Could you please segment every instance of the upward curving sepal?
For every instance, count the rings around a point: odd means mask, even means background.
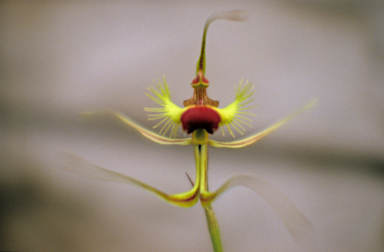
[[[282,126],[284,124],[291,119],[300,113],[312,107],[317,101],[317,99],[316,99],[306,105],[296,112],[288,116],[282,120],[261,132],[255,134],[247,138],[241,140],[228,142],[222,142],[211,140],[209,140],[209,145],[219,148],[241,148],[249,145],[252,144],[268,134]]]
[[[232,11],[218,12],[214,13],[208,17],[208,18],[205,24],[204,29],[202,43],[200,56],[197,65],[196,70],[196,74],[197,76],[200,70],[201,70],[203,75],[205,74],[205,70],[206,62],[205,57],[206,35],[209,25],[214,21],[220,19],[228,20],[233,21],[244,21],[248,19],[246,11],[242,10],[230,10]]]

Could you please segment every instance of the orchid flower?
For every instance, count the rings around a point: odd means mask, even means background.
[[[196,70],[196,76],[191,83],[194,92],[191,98],[184,101],[184,107],[180,107],[172,102],[168,86],[164,78],[163,83],[159,82],[148,88],[151,93],[145,94],[161,106],[154,108],[144,108],[149,113],[149,120],[159,120],[153,128],[160,128],[158,134],[139,125],[127,116],[120,112],[107,111],[87,113],[86,115],[92,115],[100,113],[108,113],[114,115],[124,123],[137,130],[148,139],[163,145],[193,145],[196,171],[195,181],[190,180],[192,187],[189,191],[176,194],[168,194],[153,187],[128,176],[93,165],[72,154],[71,155],[71,170],[80,174],[103,180],[123,183],[136,186],[152,193],[170,204],[180,207],[187,208],[196,204],[199,199],[205,211],[214,251],[223,251],[218,224],[211,205],[218,197],[228,190],[236,186],[244,186],[253,190],[261,196],[268,202],[282,221],[294,239],[298,239],[302,233],[310,229],[311,225],[307,218],[300,212],[284,193],[262,178],[250,176],[236,176],[231,178],[215,191],[208,191],[208,146],[219,148],[241,148],[250,145],[278,128],[299,113],[311,107],[316,102],[314,101],[306,105],[298,111],[281,120],[263,131],[236,141],[222,142],[209,139],[209,135],[215,133],[220,126],[224,136],[224,127],[228,130],[230,135],[235,137],[234,131],[242,135],[245,131],[245,126],[250,127],[252,121],[249,117],[254,115],[248,112],[254,91],[251,83],[241,81],[237,87],[234,102],[223,108],[218,108],[219,102],[210,99],[207,95],[207,89],[210,83],[205,76],[205,48],[206,34],[209,26],[214,20],[221,19],[239,21],[245,20],[244,11],[226,11],[212,14],[207,20],[204,27],[201,51]],[[190,137],[182,138],[177,138],[177,132],[180,127]]]

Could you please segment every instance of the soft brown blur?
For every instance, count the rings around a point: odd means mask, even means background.
[[[97,165],[129,175],[170,193],[185,191],[190,188],[185,172],[194,178],[194,161],[191,147],[161,146],[151,142],[111,117],[82,118],[79,113],[94,110],[113,109],[123,111],[147,128],[153,126],[142,108],[156,106],[145,94],[153,79],[161,79],[165,74],[174,102],[179,105],[193,94],[189,83],[195,76],[195,65],[199,56],[202,31],[205,20],[213,12],[234,9],[247,9],[251,20],[244,23],[216,21],[210,27],[207,40],[207,64],[206,75],[211,84],[208,95],[224,107],[234,99],[234,87],[242,78],[254,82],[256,90],[253,128],[246,131],[248,135],[262,129],[317,97],[320,101],[314,108],[302,114],[274,133],[250,147],[238,150],[210,149],[210,188],[215,189],[231,176],[239,174],[251,174],[263,177],[284,191],[308,217],[314,226],[318,251],[337,252],[384,251],[384,9],[382,1],[315,0],[277,1],[170,1],[160,4],[146,1],[1,1],[0,6],[0,163],[0,250],[31,251],[212,251],[203,209],[198,205],[189,209],[181,209],[167,204],[152,195],[132,187],[82,178],[62,171],[61,151],[70,151]],[[237,188],[227,193],[213,205],[220,224],[225,251],[296,251],[295,244],[271,208],[255,193],[243,188]],[[214,139],[223,139],[218,132]]]

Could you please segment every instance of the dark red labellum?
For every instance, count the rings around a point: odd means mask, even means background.
[[[221,120],[220,115],[213,109],[209,107],[205,106],[194,106],[185,111],[182,115],[181,119],[183,130],[187,132],[188,134],[192,132],[197,129],[205,129],[208,133],[212,134],[217,129],[219,124]]]

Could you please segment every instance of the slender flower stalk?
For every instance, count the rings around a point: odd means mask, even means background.
[[[222,245],[220,231],[219,227],[218,222],[212,208],[210,204],[204,207],[204,208],[207,220],[208,228],[210,235],[214,252],[221,252],[223,251],[223,247]]]
[[[191,83],[194,92],[191,98],[184,101],[183,109],[172,102],[169,88],[164,78],[163,83],[159,82],[148,88],[150,93],[145,94],[160,106],[155,108],[144,108],[149,113],[149,120],[158,121],[154,128],[159,129],[159,134],[140,126],[127,116],[120,112],[107,111],[87,113],[86,115],[93,115],[101,113],[107,113],[117,117],[127,125],[134,128],[147,138],[157,143],[165,145],[193,145],[195,159],[196,173],[194,182],[189,178],[193,187],[188,191],[171,195],[128,176],[105,169],[89,163],[72,154],[68,153],[69,161],[67,168],[79,174],[103,180],[123,183],[135,186],[150,192],[167,202],[175,206],[187,208],[193,206],[199,200],[205,211],[214,252],[223,252],[219,226],[211,204],[226,191],[236,186],[244,186],[256,192],[269,203],[295,240],[299,240],[302,235],[311,229],[311,225],[307,218],[298,210],[285,194],[264,179],[252,176],[236,176],[231,178],[215,191],[208,191],[208,146],[219,148],[241,148],[250,145],[280,127],[296,115],[311,107],[317,101],[312,101],[299,110],[259,133],[234,141],[225,142],[210,140],[209,135],[217,131],[220,126],[224,136],[224,126],[231,136],[235,137],[234,131],[242,135],[246,131],[245,126],[251,127],[252,120],[248,116],[255,116],[247,110],[251,108],[248,104],[253,101],[252,96],[254,92],[252,83],[241,81],[236,88],[235,101],[224,108],[218,108],[219,102],[209,99],[206,91],[209,86],[209,82],[205,76],[206,62],[205,58],[206,36],[209,26],[214,20],[221,19],[236,21],[244,21],[245,17],[243,11],[216,12],[208,18],[204,27],[201,51],[196,70],[196,76]],[[177,138],[177,132],[180,127],[191,137]]]

